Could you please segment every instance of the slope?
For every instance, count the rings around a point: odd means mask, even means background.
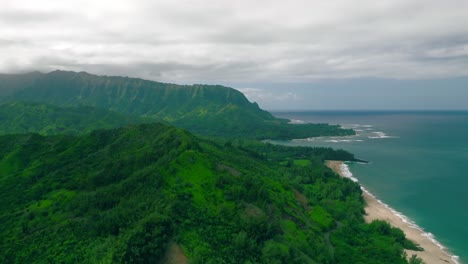
[[[262,155],[238,148],[228,143],[222,145],[199,139],[183,130],[160,124],[145,124],[109,130],[101,130],[80,136],[59,135],[46,137],[34,134],[0,136],[0,243],[0,263],[157,263],[164,259],[169,244],[179,244],[192,263],[407,263],[403,254],[403,245],[407,244],[402,232],[383,222],[365,224],[362,217],[363,203],[359,186],[350,180],[340,178],[323,165],[321,157],[313,155],[314,151],[299,151],[297,155],[310,154],[309,164],[283,166],[277,154],[275,160],[269,159],[268,148],[262,148]],[[327,155],[333,155],[329,149]]]
[[[130,124],[144,123],[144,119],[135,117],[129,117],[113,112],[101,109],[86,106],[76,107],[60,107],[52,105],[33,103],[14,102],[10,103],[0,104],[0,134],[9,134],[35,132],[44,135],[49,135],[62,133],[65,134],[77,134],[88,133],[96,129],[113,128]]]
[[[27,101],[38,102],[62,106],[91,106],[109,110],[125,115],[144,117],[154,120],[164,121],[200,134],[212,136],[237,137],[247,137],[260,139],[273,138],[282,139],[332,135],[349,135],[355,133],[351,130],[344,130],[337,126],[330,126],[322,124],[314,125],[310,124],[300,125],[288,124],[288,120],[275,118],[268,112],[263,110],[255,103],[250,103],[243,94],[234,89],[218,85],[181,85],[162,83],[133,78],[122,77],[97,76],[82,72],[55,71],[47,74],[7,75],[0,75],[0,102]]]

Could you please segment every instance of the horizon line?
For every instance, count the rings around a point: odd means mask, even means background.
[[[468,112],[468,108],[466,109],[263,109],[269,112],[274,112],[278,113],[283,112],[339,112]]]

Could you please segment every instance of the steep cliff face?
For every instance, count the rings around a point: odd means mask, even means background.
[[[276,118],[266,111],[261,109],[256,103],[252,103],[240,92],[234,89],[218,85],[178,85],[125,77],[98,76],[82,72],[55,71],[47,74],[35,73],[20,75],[0,75],[0,103],[22,101],[48,104],[63,107],[73,107],[90,106],[112,111],[127,116],[132,116],[150,121],[163,121],[189,130],[195,133],[210,136],[235,137],[246,137],[260,139],[272,138],[279,139],[306,138],[306,137],[355,134],[352,130],[344,130],[337,126],[319,125],[290,125],[287,120]]]
[[[34,75],[29,82],[24,81],[21,83],[17,81],[13,92],[9,92],[8,100],[20,100],[42,102],[64,106],[88,105],[103,108],[130,115],[141,115],[163,119],[177,119],[192,111],[203,113],[203,110],[212,115],[228,105],[233,105],[254,111],[261,118],[274,119],[269,113],[260,109],[257,105],[249,102],[242,93],[234,89],[217,85],[178,85],[149,81],[135,78],[121,77],[97,76],[82,72],[55,71],[47,74]],[[9,80],[10,87],[14,81]]]
[[[33,83],[43,75],[39,72],[30,72],[32,73],[20,74],[0,74],[0,97],[10,96],[17,91],[32,86]]]

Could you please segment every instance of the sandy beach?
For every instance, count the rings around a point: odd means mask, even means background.
[[[430,240],[423,231],[411,226],[411,224],[404,221],[389,208],[380,202],[369,193],[364,190],[363,196],[367,204],[365,209],[366,213],[365,218],[366,222],[370,222],[376,219],[384,220],[390,223],[392,226],[397,227],[404,231],[407,238],[420,245],[425,251],[414,251],[406,250],[409,257],[415,254],[425,261],[428,264],[435,264],[446,263],[457,264],[457,262],[451,259],[451,256]],[[327,161],[326,165],[343,177],[349,177],[343,170],[342,161]]]

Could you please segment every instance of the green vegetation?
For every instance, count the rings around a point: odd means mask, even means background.
[[[212,139],[229,145],[234,145],[248,152],[252,155],[256,155],[260,158],[262,158],[277,162],[284,161],[298,165],[307,165],[303,163],[308,163],[308,160],[314,160],[322,162],[326,160],[356,161],[362,161],[356,158],[353,154],[341,149],[336,150],[331,148],[323,147],[317,147],[313,148],[307,147],[293,147],[280,145],[276,145],[266,142],[257,142],[259,141],[241,139],[237,140],[232,140]]]
[[[108,130],[98,130],[85,135],[74,136],[68,135],[43,136],[36,134],[10,135],[0,136],[0,263],[157,263],[164,259],[169,245],[175,243],[181,246],[191,263],[408,263],[402,248],[415,246],[405,239],[402,232],[381,221],[366,224],[363,219],[363,201],[360,188],[356,183],[338,176],[322,164],[322,157],[334,155],[343,155],[343,151],[327,149],[299,148],[287,149],[296,155],[281,157],[281,148],[268,144],[247,142],[227,141],[223,143],[198,138],[183,130],[161,124],[143,124]],[[301,161],[289,163],[290,158]]]
[[[30,72],[32,73],[20,74],[0,74],[0,96],[8,96],[14,93],[19,90],[32,86],[37,79],[42,75],[40,72]]]
[[[22,75],[0,75],[0,102],[13,102],[20,101],[44,103],[64,107],[91,106],[112,111],[126,116],[143,117],[149,120],[167,122],[205,136],[238,137],[260,139],[281,139],[304,138],[318,136],[341,135],[352,135],[355,131],[348,129],[342,129],[337,125],[317,124],[309,124],[297,125],[289,124],[287,120],[273,117],[269,112],[263,110],[255,103],[250,103],[243,94],[234,89],[217,85],[180,85],[155,82],[132,78],[120,77],[97,76],[82,72],[78,73],[61,71],[57,71],[47,74],[34,73]]]
[[[285,139],[335,135],[351,135],[354,131],[324,124],[294,125],[273,116],[247,100],[240,92],[227,87],[206,85],[182,86],[121,77],[96,76],[85,73],[56,71],[48,74],[0,75],[0,166],[0,263],[165,263],[174,254],[183,254],[192,263],[408,263],[423,263],[417,257],[407,260],[403,248],[420,250],[418,246],[406,239],[403,232],[382,221],[366,224],[363,219],[364,203],[359,185],[345,178],[341,178],[324,165],[324,160],[358,161],[350,152],[328,148],[287,147],[256,141],[260,139]],[[151,121],[174,124],[179,128]],[[183,127],[199,135],[194,136]]]
[[[130,124],[135,124],[144,122],[143,118],[128,117],[117,113],[91,107],[63,107],[34,103],[13,102],[11,103],[0,104],[0,134],[9,134],[34,132],[43,135],[66,134],[81,134],[88,133],[97,129],[113,128]]]

